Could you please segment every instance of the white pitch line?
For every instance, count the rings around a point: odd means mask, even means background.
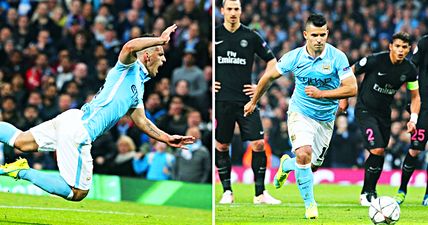
[[[232,207],[241,207],[245,206],[264,207],[268,206],[273,207],[277,206],[281,207],[285,206],[294,207],[299,207],[303,206],[303,203],[284,203],[277,205],[256,205],[252,203],[232,203],[234,204],[226,205],[220,205],[218,204],[215,206],[220,207],[218,206],[225,207],[227,206]],[[329,203],[322,204],[318,203],[318,206],[321,207],[363,207],[365,206],[359,206],[361,205],[357,203],[353,204],[349,204],[342,203],[344,204],[337,203],[333,203],[329,204]],[[412,207],[419,206],[423,206],[420,204],[404,204],[404,205],[400,207],[405,207],[409,206]],[[367,207],[365,207],[365,208],[369,208]]]
[[[40,210],[59,211],[68,211],[75,212],[94,213],[110,214],[123,215],[128,215],[133,216],[138,214],[135,213],[119,212],[113,211],[93,210],[78,209],[66,208],[54,208],[42,207],[22,206],[14,206],[0,205],[0,208],[19,209],[23,209]]]

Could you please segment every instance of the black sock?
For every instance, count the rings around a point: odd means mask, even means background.
[[[377,182],[381,174],[383,167],[384,160],[384,156],[375,155],[370,153],[370,154],[365,163],[365,172],[364,183],[363,188],[361,193],[368,192],[375,192]]]
[[[255,186],[255,196],[258,196],[262,194],[265,189],[264,183],[266,170],[267,161],[267,157],[266,156],[265,151],[259,152],[252,151],[252,169],[254,174]]]
[[[224,192],[228,190],[232,192],[231,185],[231,160],[229,155],[229,151],[220,151],[216,148],[215,155],[215,161],[218,172],[223,188]]]
[[[428,195],[428,176],[427,179],[427,183],[425,195]],[[428,174],[428,167],[427,165],[426,173]]]
[[[407,193],[407,186],[410,179],[415,169],[417,161],[417,159],[416,157],[412,157],[409,153],[407,153],[402,168],[401,184],[399,190],[400,191]]]

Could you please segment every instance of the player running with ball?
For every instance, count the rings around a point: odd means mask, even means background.
[[[331,45],[326,43],[328,35],[327,23],[324,15],[314,14],[307,19],[303,33],[306,40],[306,45],[295,49],[285,54],[274,67],[267,70],[258,83],[254,97],[244,106],[244,115],[249,116],[256,108],[256,104],[272,82],[283,74],[294,73],[295,79],[295,90],[290,101],[287,124],[292,144],[292,151],[296,154],[296,158],[289,158],[287,154],[281,157],[280,166],[274,180],[275,188],[280,188],[284,183],[290,171],[294,170],[298,187],[306,209],[305,217],[312,219],[318,217],[318,211],[313,192],[313,170],[321,166],[333,132],[335,116],[338,106],[338,99],[355,96],[357,92],[357,83],[346,56],[344,53]]]

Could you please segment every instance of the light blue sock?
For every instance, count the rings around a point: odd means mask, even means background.
[[[296,157],[285,160],[281,166],[282,166],[282,170],[285,172],[295,171],[296,169],[296,158],[294,158]]]
[[[310,203],[315,203],[313,191],[313,173],[311,169],[311,164],[305,165],[297,165],[296,163],[296,169],[295,173],[296,181],[297,182],[301,197],[303,198],[305,204],[305,208],[309,207]]]
[[[18,176],[21,179],[27,180],[29,181],[38,187],[52,194],[57,195],[69,200],[73,197],[73,193],[71,188],[59,174],[51,174],[45,173],[41,171],[36,170],[29,168],[31,169],[23,170],[19,171]]]
[[[0,142],[7,144],[12,147],[14,147],[14,143],[18,134],[16,133],[21,131],[11,124],[6,122],[0,122]]]

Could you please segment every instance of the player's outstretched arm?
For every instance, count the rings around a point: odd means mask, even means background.
[[[315,98],[339,99],[351,97],[355,96],[357,93],[357,83],[356,79],[354,75],[351,76],[346,78],[341,81],[341,86],[338,88],[331,90],[319,90],[317,87],[313,86],[306,86],[305,89],[305,93],[309,96]]]
[[[147,48],[159,45],[163,45],[169,42],[171,33],[175,31],[178,25],[174,24],[164,30],[160,37],[148,37],[136,38],[129,41],[124,45],[119,55],[119,61],[125,65],[130,64],[136,61],[137,56],[136,55],[137,52]]]
[[[134,109],[131,109],[129,114],[131,118],[139,129],[141,130],[149,136],[157,140],[165,143],[171,146],[171,147],[187,149],[185,146],[186,145],[194,143],[195,139],[193,136],[170,135],[156,127],[145,115],[145,111],[144,108],[138,108]]]
[[[251,99],[244,107],[244,116],[250,115],[255,109],[257,103],[261,97],[266,91],[269,87],[273,81],[280,77],[281,75],[276,68],[276,59],[272,59],[274,60],[269,61],[265,72],[260,80],[257,85],[254,95]]]

